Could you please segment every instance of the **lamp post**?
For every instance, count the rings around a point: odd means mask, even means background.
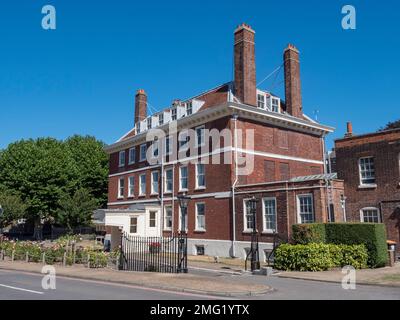
[[[345,223],[347,219],[346,218],[346,201],[347,197],[342,194],[340,196],[340,201],[342,209],[343,215],[343,220]]]
[[[186,226],[187,220],[186,222],[187,214],[187,210],[188,204],[191,198],[184,193],[182,195],[178,195],[178,198],[179,204],[181,211],[181,220],[180,233],[184,234],[185,232],[186,234]]]
[[[257,200],[254,196],[249,200],[250,212],[252,216],[252,224],[251,245],[251,271],[254,271],[260,269],[259,253],[258,240],[257,228],[256,213],[256,209],[258,201],[258,198]]]
[[[177,196],[181,212],[181,224],[179,233],[178,238],[178,267],[177,269],[178,273],[188,273],[187,264],[187,236],[186,232],[187,214],[187,210],[188,204],[191,198],[184,193]]]

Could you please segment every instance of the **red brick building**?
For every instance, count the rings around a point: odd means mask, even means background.
[[[185,228],[188,232],[189,254],[199,254],[243,257],[249,245],[252,222],[247,210],[247,200],[254,195],[258,199],[257,228],[260,234],[260,248],[267,251],[272,249],[273,234],[278,233],[281,237],[289,238],[292,223],[320,221],[342,221],[343,213],[339,200],[343,193],[343,182],[324,172],[324,137],[334,129],[318,123],[303,114],[301,95],[299,51],[291,44],[284,50],[283,57],[285,80],[285,100],[256,87],[255,44],[255,33],[249,25],[241,24],[234,32],[234,81],[224,84],[184,101],[175,100],[170,107],[152,115],[147,115],[147,96],[144,90],[138,90],[136,94],[134,128],[106,149],[110,156],[109,201],[105,220],[107,226],[118,226],[133,234],[152,236],[166,235],[181,229],[181,216],[177,198],[178,194],[187,193],[190,197]],[[158,132],[161,137],[150,139],[151,132]]]
[[[353,135],[351,126],[349,122],[347,132],[344,138],[335,141],[336,170],[339,178],[344,180],[346,197],[346,214],[348,221],[377,222],[386,224],[388,239],[395,241],[400,245],[400,129],[389,130],[367,134]],[[400,248],[398,244],[396,254],[400,254]]]

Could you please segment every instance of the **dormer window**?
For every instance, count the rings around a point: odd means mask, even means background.
[[[148,118],[147,119],[147,129],[151,129],[152,125],[152,118],[150,117]]]
[[[160,113],[158,116],[158,121],[159,125],[163,125],[164,123],[164,113]]]
[[[176,120],[177,118],[177,108],[175,107],[176,108],[172,108],[171,111],[171,117],[172,121]]]
[[[264,109],[265,109],[265,96],[261,94],[257,94],[257,104],[259,108]]]
[[[186,113],[188,116],[192,114],[193,110],[192,102],[187,102],[186,105]]]
[[[279,99],[277,98],[272,97],[271,100],[271,111],[275,112],[279,112]]]

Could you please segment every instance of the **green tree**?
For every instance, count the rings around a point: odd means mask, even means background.
[[[82,136],[74,135],[66,140],[65,143],[67,149],[73,162],[75,176],[74,179],[76,186],[76,190],[83,188],[89,191],[92,196],[97,199],[99,207],[105,207],[107,203],[108,173],[108,155],[103,151],[105,144],[90,136]]]
[[[387,130],[400,128],[400,119],[392,122],[387,123],[385,127],[381,128],[380,131],[382,131]]]
[[[97,208],[98,203],[96,199],[94,199],[88,190],[84,189],[78,189],[72,197],[68,194],[66,194],[59,200],[59,204],[60,208],[57,213],[57,221],[71,230],[75,227],[82,226],[86,226],[90,225],[93,211]]]
[[[41,219],[50,219],[58,223],[60,200],[69,195],[73,197],[77,191],[84,187],[97,202],[98,206],[105,206],[107,197],[108,162],[108,158],[103,149],[104,144],[91,137],[74,136],[64,141],[60,141],[50,138],[23,140],[11,144],[4,150],[0,151],[0,185],[20,197],[26,206],[26,210],[24,216],[27,220],[35,223],[35,231],[40,223]]]
[[[18,219],[23,217],[26,209],[26,205],[22,201],[20,197],[5,189],[1,187],[0,192],[0,204],[3,210],[3,214],[0,217],[0,228],[10,225],[14,221]]]

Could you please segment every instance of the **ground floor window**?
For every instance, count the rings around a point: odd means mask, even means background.
[[[156,212],[154,211],[150,211],[149,214],[149,227],[156,227]]]
[[[361,222],[374,223],[380,223],[381,221],[378,209],[376,208],[365,208],[361,210]]]
[[[299,195],[297,198],[298,221],[300,223],[311,223],[315,222],[313,203],[313,198],[311,194],[307,194],[303,195]]]
[[[196,245],[195,247],[196,251],[196,255],[205,255],[205,252],[204,245]]]
[[[164,229],[169,230],[173,229],[172,228],[172,206],[166,206],[165,208],[164,225]]]
[[[244,203],[244,227],[245,231],[248,231],[253,230],[254,227],[253,214],[252,214],[249,200],[245,200]]]
[[[263,201],[264,227],[264,231],[267,232],[276,232],[276,217],[277,213],[276,208],[276,199],[274,198],[264,198]]]
[[[131,217],[130,222],[130,233],[137,233],[137,217]]]

